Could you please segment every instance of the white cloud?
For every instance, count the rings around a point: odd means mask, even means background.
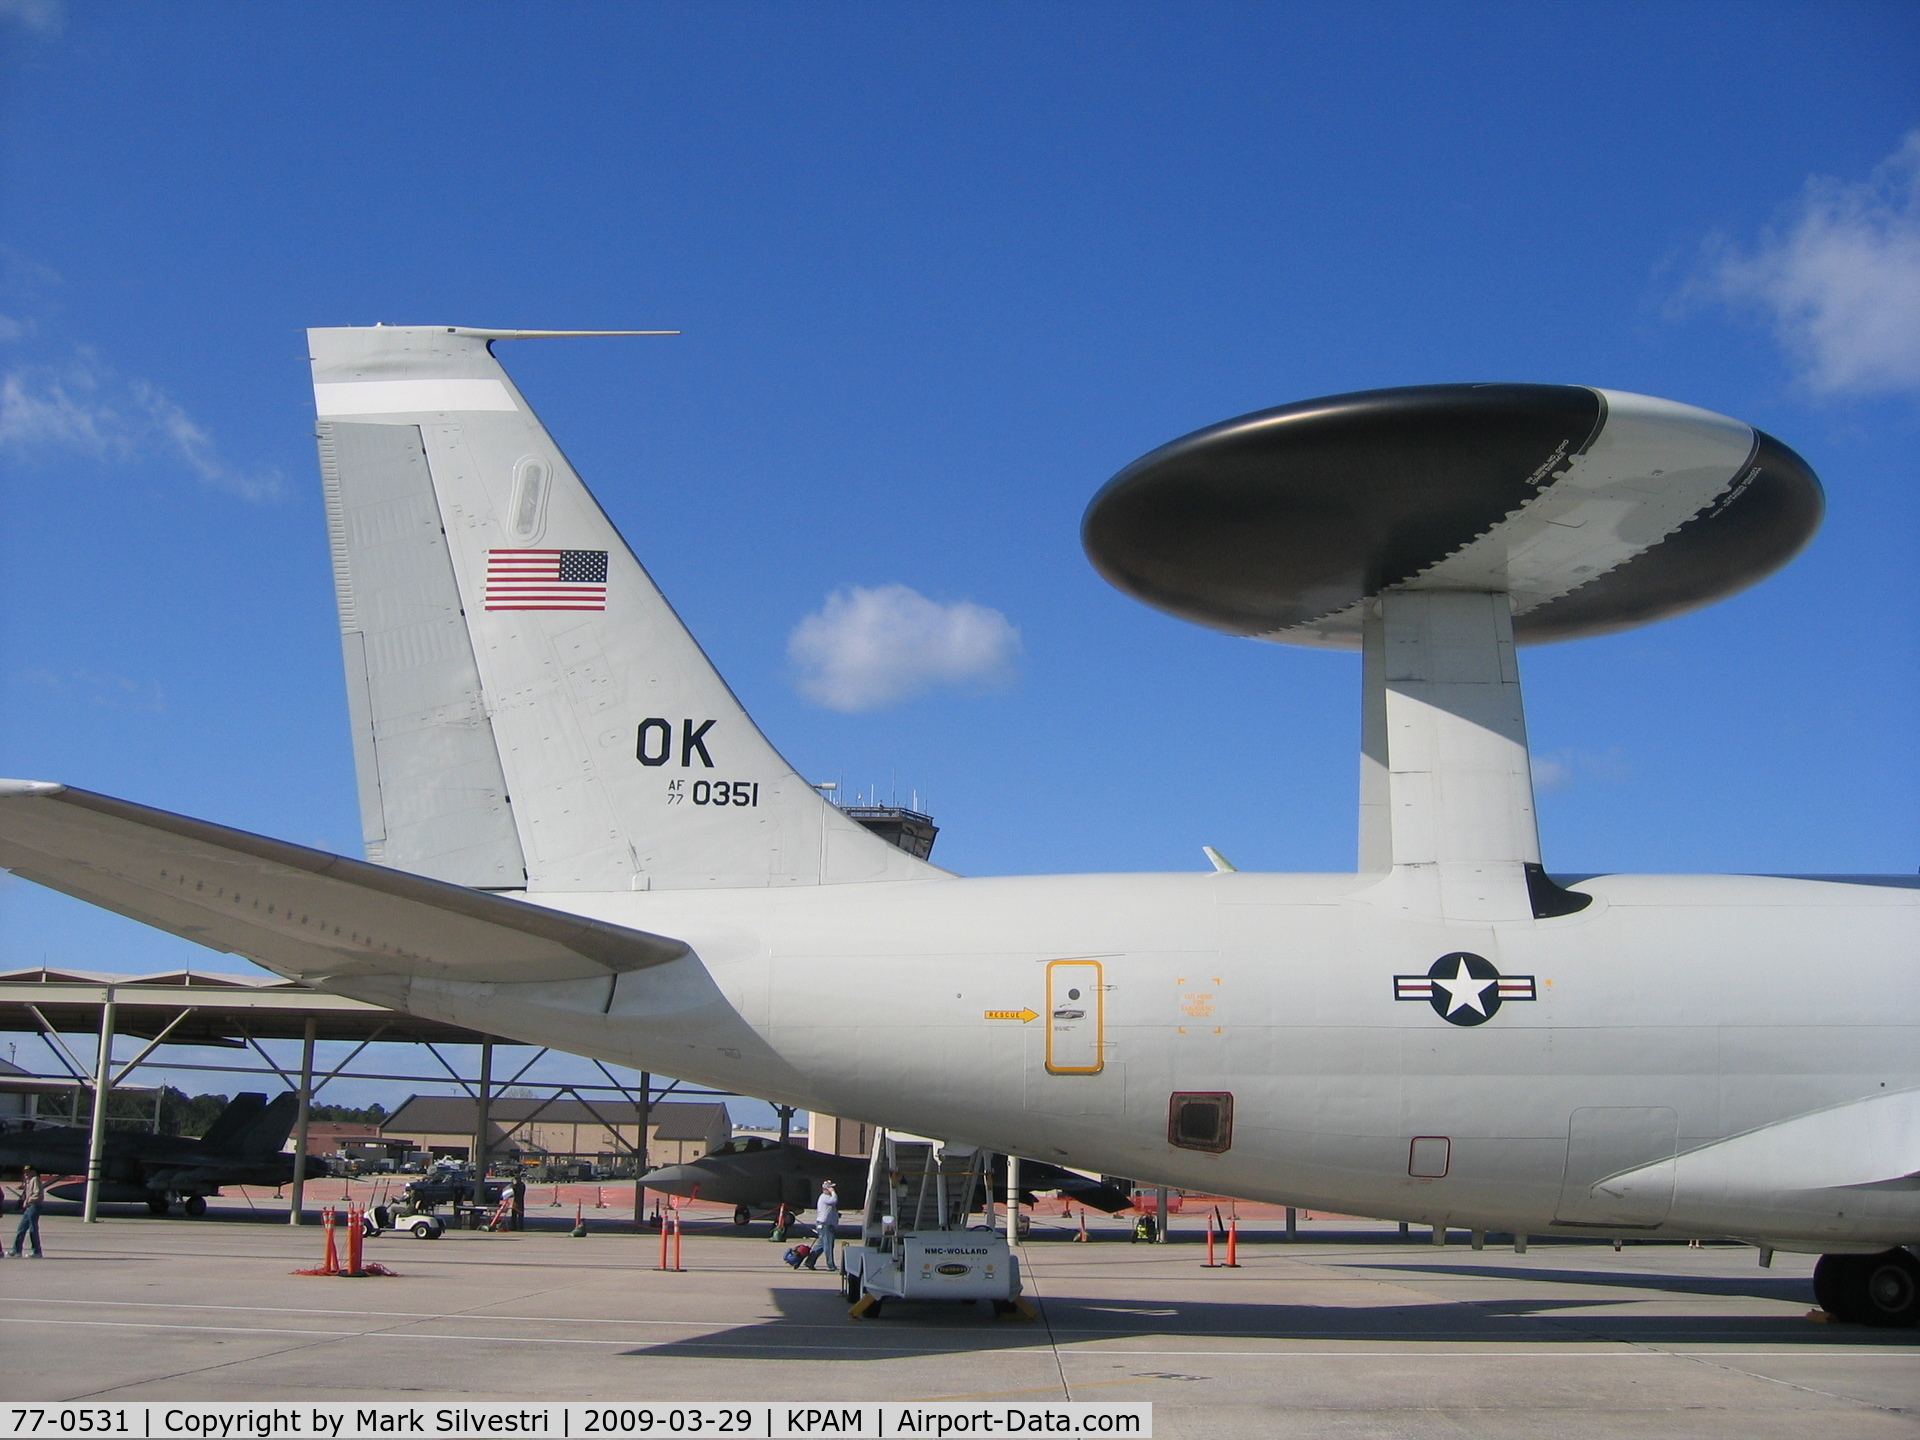
[[[1624,783],[1630,776],[1633,768],[1616,746],[1603,753],[1579,749],[1568,749],[1531,757],[1531,771],[1536,793],[1557,793],[1585,780],[1615,784]]]
[[[1573,776],[1568,766],[1561,762],[1545,757],[1534,757],[1531,762],[1532,783],[1537,792],[1556,792],[1566,789],[1572,782]]]
[[[965,601],[944,605],[930,600],[905,585],[893,584],[870,589],[852,585],[831,594],[820,611],[803,619],[789,637],[789,655],[801,669],[797,687],[808,699],[843,712],[868,711],[909,699],[942,685],[995,685],[1009,682],[1021,646],[1018,632],[1001,612]]]
[[[76,453],[102,463],[126,465],[157,456],[181,463],[208,487],[254,502],[279,497],[284,487],[278,472],[243,473],[222,460],[208,432],[156,387],[145,381],[124,381],[89,351],[84,350],[67,366],[19,366],[0,376],[0,453],[27,460],[50,452]]]
[[[64,21],[65,9],[64,0],[0,0],[0,22],[9,23],[30,34],[50,38],[60,33]]]
[[[1785,226],[1768,232],[1751,254],[1722,250],[1712,267],[1709,288],[1725,301],[1758,307],[1770,317],[1779,340],[1800,366],[1805,383],[1820,393],[1880,394],[1920,388],[1920,131],[1916,131],[1861,184],[1824,176],[1810,179]]]
[[[79,699],[94,707],[148,714],[161,714],[167,711],[166,697],[157,682],[142,682],[110,672],[79,670],[60,672],[42,669],[18,673],[14,678],[17,683],[29,684]]]

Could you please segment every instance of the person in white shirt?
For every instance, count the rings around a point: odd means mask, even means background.
[[[24,1243],[31,1239],[33,1258],[42,1258],[42,1249],[38,1225],[41,1207],[45,1198],[46,1188],[45,1180],[33,1166],[24,1166],[19,1193],[22,1209],[21,1218],[13,1241],[12,1256],[22,1256]]]
[[[839,1203],[836,1184],[831,1180],[825,1180],[817,1202],[816,1240],[803,1263],[809,1270],[816,1269],[816,1263],[824,1256],[829,1272],[837,1269],[835,1250]]]

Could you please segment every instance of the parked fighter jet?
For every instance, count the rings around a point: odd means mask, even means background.
[[[784,1205],[796,1213],[814,1204],[823,1182],[832,1179],[849,1209],[863,1203],[868,1167],[867,1159],[832,1154],[754,1137],[729,1142],[697,1160],[653,1167],[640,1178],[641,1187],[669,1195],[735,1205],[735,1223],[747,1224],[755,1213],[771,1212]]]
[[[261,1093],[241,1093],[228,1104],[201,1138],[110,1132],[106,1135],[101,1200],[109,1202],[144,1202],[153,1215],[165,1215],[176,1200],[187,1216],[204,1214],[207,1197],[229,1184],[283,1185],[295,1178],[294,1157],[281,1152],[296,1118],[297,1096],[287,1091],[269,1105]],[[89,1131],[79,1127],[28,1124],[0,1129],[0,1168],[30,1165],[48,1175],[83,1176],[88,1168]],[[49,1187],[55,1198],[78,1200],[84,1198],[85,1180],[73,1179]],[[310,1159],[305,1172],[310,1178],[325,1172]]]
[[[824,1180],[834,1181],[843,1205],[851,1210],[864,1204],[869,1161],[864,1157],[835,1155],[750,1136],[727,1144],[697,1160],[652,1168],[640,1179],[643,1187],[667,1194],[735,1205],[735,1223],[748,1224],[755,1212],[771,1213],[783,1204],[796,1213],[814,1204]],[[1037,1192],[1055,1191],[1110,1214],[1128,1207],[1132,1199],[1124,1190],[1053,1165],[1026,1159],[1020,1168],[1021,1203],[1032,1205]],[[1006,1157],[995,1156],[995,1196],[1005,1194]]]

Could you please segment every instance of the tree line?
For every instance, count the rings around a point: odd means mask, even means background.
[[[158,1101],[158,1133],[196,1138],[204,1134],[233,1097],[222,1094],[189,1095],[173,1086],[164,1086],[156,1095],[110,1091],[106,1115],[110,1129],[153,1129]],[[376,1101],[364,1107],[314,1103],[310,1108],[311,1120],[349,1122],[379,1126],[391,1113]],[[72,1123],[90,1124],[93,1110],[91,1092],[82,1091],[76,1096],[77,1108],[72,1114]],[[45,1121],[67,1120],[69,1115],[43,1102],[40,1114]]]

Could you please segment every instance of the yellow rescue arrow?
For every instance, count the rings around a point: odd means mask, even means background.
[[[1020,1020],[1023,1024],[1039,1018],[1038,1013],[1029,1008],[1024,1008],[1018,1011],[1010,1010],[988,1010],[984,1012],[983,1018],[990,1020]]]

